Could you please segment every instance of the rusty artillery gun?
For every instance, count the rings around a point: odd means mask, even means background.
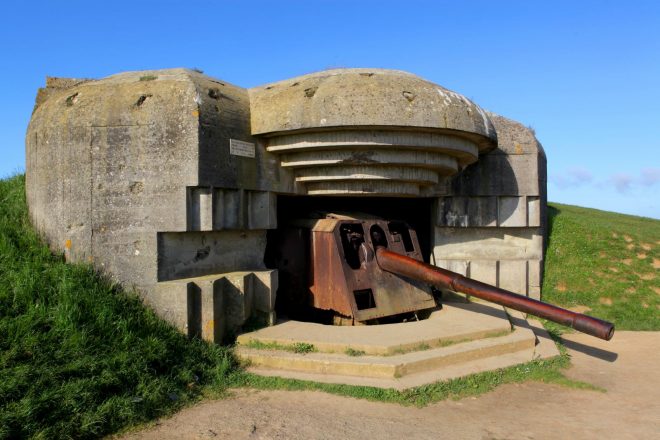
[[[373,218],[328,214],[317,219],[293,221],[290,226],[279,231],[274,243],[276,251],[270,253],[270,263],[280,270],[280,293],[278,297],[278,308],[284,308],[284,313],[299,319],[330,315],[334,324],[353,325],[386,322],[394,317],[429,310],[437,306],[431,287],[462,293],[552,321],[609,341],[614,334],[614,325],[606,321],[571,311],[468,278],[460,274],[424,263],[416,232],[403,222]]]

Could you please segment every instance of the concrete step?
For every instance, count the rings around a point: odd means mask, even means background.
[[[511,311],[510,317],[501,307],[484,304],[453,304],[449,303],[425,321],[377,326],[337,327],[290,321],[239,337],[237,355],[248,363],[248,370],[256,374],[322,382],[402,389],[520,364],[539,358],[549,358],[559,354],[555,344],[537,320],[526,320],[520,312]],[[305,354],[292,352],[290,346],[296,343],[312,344],[317,351]],[[510,328],[512,322],[515,330],[496,336],[477,332],[489,329]],[[361,350],[367,352],[363,355],[351,356]]]
[[[417,350],[447,346],[453,343],[469,341],[508,334],[511,330],[511,325],[503,308],[486,304],[456,302],[445,304],[441,310],[433,311],[428,319],[420,321],[392,324],[361,326],[331,326],[307,322],[291,321],[281,322],[276,325],[253,332],[240,335],[237,340],[239,345],[248,346],[258,343],[262,345],[290,345],[296,343],[312,344],[318,352],[343,354],[348,351],[358,351],[370,355],[392,355]]]
[[[505,336],[495,337],[454,344],[449,346],[409,352],[400,355],[382,356],[372,355],[354,356],[336,353],[312,353],[302,354],[280,350],[269,350],[239,347],[237,353],[241,358],[249,361],[251,366],[323,374],[395,379],[412,374],[425,372],[470,361],[534,349],[536,340],[532,331],[528,329],[518,329]]]

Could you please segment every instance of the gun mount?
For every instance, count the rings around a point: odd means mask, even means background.
[[[279,249],[274,258],[280,271],[281,289],[286,294],[278,296],[278,300],[286,304],[285,314],[299,315],[313,310],[331,312],[335,324],[356,324],[373,323],[382,318],[434,308],[436,303],[430,287],[460,292],[558,323],[608,341],[614,334],[614,325],[600,319],[577,313],[465,277],[457,273],[424,263],[415,231],[404,222],[360,218],[330,214],[320,219],[294,222],[293,226],[282,231],[276,243]]]

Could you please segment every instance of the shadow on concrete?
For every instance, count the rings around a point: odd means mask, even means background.
[[[502,307],[495,307],[488,305],[475,302],[444,301],[443,300],[443,304],[454,307],[459,308],[473,312],[476,314],[488,315],[497,318],[503,318],[504,315]]]
[[[512,166],[512,158],[503,150],[497,148],[488,153],[480,155],[479,160],[467,167],[461,172],[452,177],[450,181],[451,189],[450,194],[455,198],[454,203],[460,203],[461,197],[464,204],[461,211],[469,217],[468,222],[472,223],[476,221],[478,225],[491,224],[502,224],[512,217],[518,210],[518,200],[521,195],[516,172]],[[494,206],[486,208],[475,202],[481,198],[483,203],[483,195],[501,199]],[[457,224],[447,217],[448,213],[439,211],[439,215],[445,215],[444,224],[448,226],[469,226],[459,220]],[[505,199],[514,199],[509,202]],[[455,205],[453,209],[459,208]]]

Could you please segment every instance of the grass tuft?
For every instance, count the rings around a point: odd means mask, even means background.
[[[366,352],[362,350],[359,350],[349,347],[345,349],[345,354],[349,356],[356,357],[362,356],[366,354]]]
[[[315,352],[318,350],[313,344],[301,342],[296,342],[292,344],[282,344],[275,342],[268,342],[268,343],[257,340],[251,340],[243,345],[248,348],[264,350],[278,350],[292,352],[300,354],[305,354]]]

